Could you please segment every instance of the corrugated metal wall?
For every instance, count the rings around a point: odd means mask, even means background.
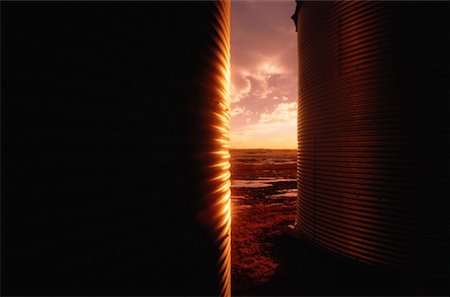
[[[230,1],[204,1],[195,3],[169,2],[96,3],[78,2],[2,2],[2,117],[2,190],[2,295],[135,295],[139,296],[158,295],[230,296],[230,195],[228,139],[229,121]]]
[[[300,6],[297,20],[299,60],[298,141],[298,219],[296,227],[301,236],[325,249],[358,261],[441,275],[448,275],[448,28],[448,8],[445,3],[406,2],[398,3],[363,1],[306,2]]]

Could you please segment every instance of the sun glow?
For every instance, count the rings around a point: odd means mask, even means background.
[[[297,114],[298,66],[296,34],[292,27],[292,21],[289,17],[295,7],[295,1],[232,1],[232,58],[231,115],[231,148],[252,149],[297,149]]]

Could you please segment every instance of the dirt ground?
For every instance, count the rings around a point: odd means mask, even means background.
[[[392,270],[370,266],[340,258],[287,233],[287,226],[295,223],[296,213],[296,172],[295,151],[245,150],[232,151],[232,296],[239,296],[396,296],[448,296],[448,279],[402,273]]]
[[[296,166],[295,161],[296,151],[249,151],[232,151],[232,271],[233,291],[234,295],[252,295],[255,289],[270,281],[279,267],[277,257],[273,252],[273,239],[282,234],[289,224],[294,224],[296,209]]]

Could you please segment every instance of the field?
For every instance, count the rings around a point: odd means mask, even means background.
[[[288,227],[296,222],[296,150],[231,150],[232,180],[232,292],[234,296],[327,296],[390,295],[394,296],[429,295],[448,295],[448,288],[443,288],[441,279],[426,279],[422,276],[371,266],[337,257],[287,233]]]
[[[258,288],[271,281],[279,266],[276,255],[273,251],[273,240],[282,234],[289,224],[293,224],[295,219],[297,190],[296,189],[296,150],[233,150],[231,162],[232,166],[232,266],[233,294],[244,295],[254,293]]]

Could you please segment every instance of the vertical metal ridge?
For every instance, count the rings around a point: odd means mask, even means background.
[[[448,274],[448,257],[446,251],[448,247],[448,209],[446,181],[448,160],[446,154],[448,125],[445,114],[447,92],[443,83],[449,77],[444,65],[448,62],[448,28],[444,28],[446,14],[438,4],[353,1],[331,2],[304,2],[298,13],[297,23],[299,56],[298,103],[298,148],[297,169],[298,199],[296,228],[300,235],[318,246],[346,257],[374,265],[383,265],[438,275]]]
[[[6,295],[126,295],[135,296],[156,295],[231,296],[230,233],[229,93],[230,83],[230,1],[160,2],[96,3],[7,3],[7,66],[8,88],[6,104],[8,112],[7,138],[8,204],[6,259],[1,271],[7,271]]]
[[[209,188],[206,198],[206,221],[215,234],[215,244],[219,252],[218,263],[218,277],[221,296],[231,296],[231,218],[230,163],[229,142],[230,116],[229,112],[230,100],[229,94],[230,86],[230,1],[214,1],[213,15],[214,19],[212,24],[214,31],[212,38],[211,54],[209,62],[215,70],[215,75],[209,75],[208,81],[211,88],[207,105],[211,107],[207,117],[208,128],[213,136],[209,150],[206,154],[207,158],[210,162],[207,169],[212,177],[208,178]]]

